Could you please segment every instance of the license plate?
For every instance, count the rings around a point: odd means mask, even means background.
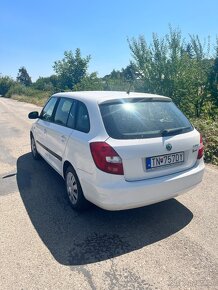
[[[161,167],[184,162],[184,152],[178,152],[176,153],[166,154],[164,155],[154,156],[146,158],[146,168],[147,170],[159,167]]]

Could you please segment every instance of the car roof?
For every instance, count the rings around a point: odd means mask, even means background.
[[[122,91],[76,91],[74,92],[63,92],[54,94],[53,96],[57,97],[61,97],[74,98],[83,102],[95,103],[99,103],[98,104],[110,101],[124,99],[132,99],[136,98],[145,99],[151,99],[166,101],[171,101],[171,98],[154,94],[142,93],[131,92],[129,93]]]

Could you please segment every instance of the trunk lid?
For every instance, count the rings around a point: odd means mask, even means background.
[[[197,160],[198,150],[200,143],[200,135],[195,129],[189,132],[172,136],[159,137],[142,139],[117,140],[109,137],[106,142],[115,149],[122,159],[124,172],[124,177],[126,181],[131,181],[142,180],[167,175],[186,170],[194,166]],[[158,167],[147,168],[152,157],[157,157],[151,164]],[[169,159],[171,164],[166,164],[162,161],[162,165],[160,161]],[[169,143],[171,148],[170,151],[166,148]],[[181,154],[185,157],[180,159],[178,154]],[[172,164],[173,160],[178,162]],[[146,164],[146,158],[147,160],[147,167]]]

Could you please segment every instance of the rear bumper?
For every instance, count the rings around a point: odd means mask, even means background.
[[[188,170],[162,177],[159,177],[141,181],[128,182],[120,177],[116,181],[112,178],[110,183],[95,184],[90,177],[88,178],[83,175],[80,178],[81,183],[85,197],[90,201],[100,207],[107,210],[121,210],[139,207],[155,203],[175,197],[183,193],[188,191],[201,182],[205,166],[204,166],[203,157],[194,167]]]

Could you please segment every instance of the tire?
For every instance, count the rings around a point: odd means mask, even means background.
[[[31,151],[33,159],[38,160],[41,158],[41,157],[37,150],[35,140],[33,136],[31,136]]]
[[[81,185],[78,178],[76,173],[72,166],[69,166],[66,171],[65,174],[65,181],[66,189],[69,200],[70,203],[74,210],[83,210],[88,208],[89,204],[89,203],[85,198],[82,190]]]

